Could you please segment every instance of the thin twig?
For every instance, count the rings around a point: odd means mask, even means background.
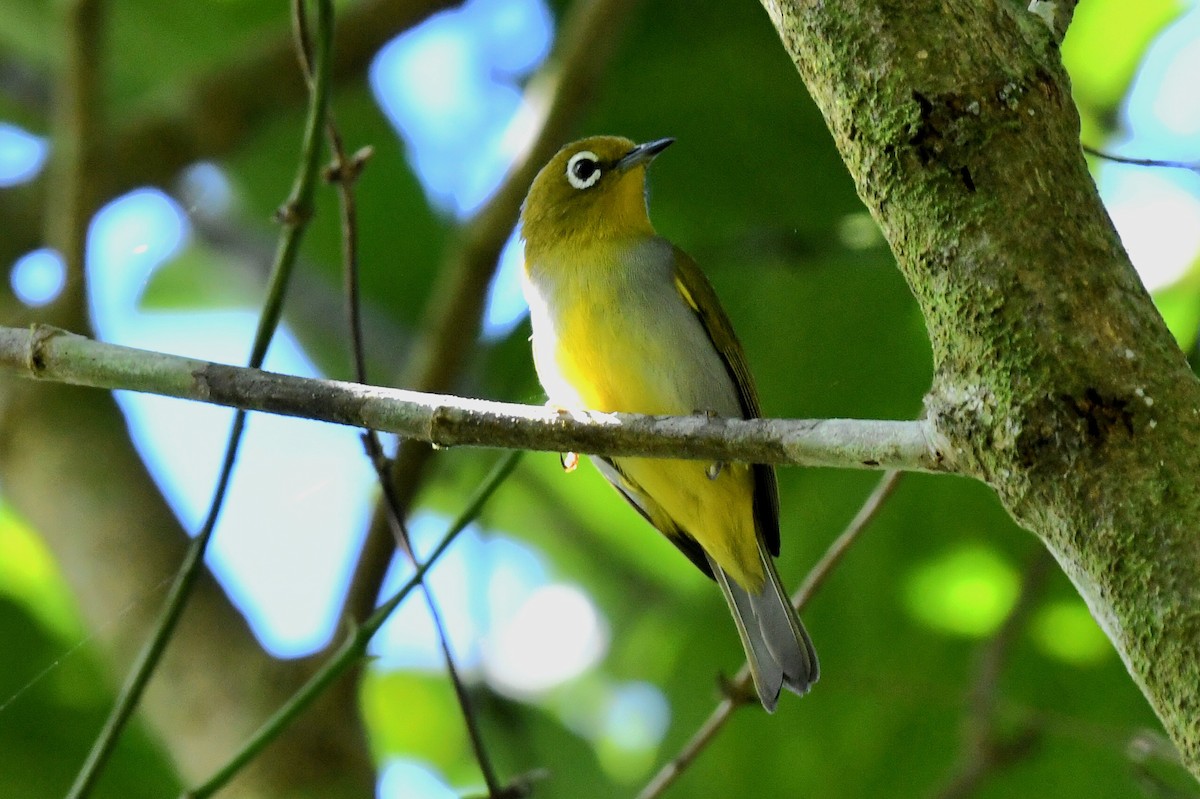
[[[201,785],[183,794],[181,799],[205,799],[221,788],[298,717],[318,697],[351,666],[360,661],[370,640],[412,590],[421,584],[426,574],[464,529],[476,519],[487,501],[514,469],[522,453],[512,452],[503,457],[476,490],[463,510],[425,561],[418,565],[409,581],[359,625],[350,620],[351,628],[348,638],[337,651],[290,700],[259,728],[229,762]]]
[[[484,742],[481,725],[476,711],[463,681],[451,649],[442,614],[427,583],[422,582],[421,587],[436,633],[446,667],[464,722],[474,757],[478,765],[486,787],[488,799],[496,799],[509,793],[498,777],[494,765]]]
[[[351,160],[347,155],[343,140],[332,111],[326,117],[326,135],[334,159],[326,177],[338,186],[342,245],[343,275],[353,368],[356,380],[361,383],[368,382],[360,308],[357,211],[354,187],[370,149],[362,151]],[[440,646],[474,753],[490,797],[499,797],[502,788],[483,740],[481,728],[450,647],[443,618],[428,584],[422,579],[420,585]],[[389,463],[376,431],[365,429],[361,437],[365,453],[377,474],[395,541],[414,567],[418,563],[401,508],[390,486]],[[293,17],[299,42],[302,69],[311,76],[306,15],[301,0],[293,2]],[[383,579],[386,569],[370,564],[364,571],[356,568],[355,579],[364,573],[372,582]],[[363,585],[356,585],[346,599],[362,601],[369,596]],[[375,554],[364,544],[363,554]]]
[[[48,312],[38,311],[37,317],[80,326],[87,324],[87,293],[84,280],[87,230],[95,210],[94,167],[103,133],[103,43],[107,19],[107,4],[102,0],[77,0],[62,4],[63,61],[53,89],[52,154],[47,200],[44,211],[45,239],[63,258],[67,273],[66,290]],[[61,661],[92,641],[94,633],[86,636],[0,703],[0,713],[56,668]],[[23,68],[15,60],[0,67],[11,74]],[[40,94],[49,102],[52,93],[47,85]],[[148,596],[164,586],[161,582],[143,595]]]
[[[1087,145],[1081,145],[1082,149],[1086,154],[1112,162],[1130,165],[1161,168],[1173,168],[1182,169],[1194,172],[1200,172],[1200,161],[1189,161],[1191,162],[1129,157],[1117,155],[1102,151]]]
[[[360,299],[357,203],[354,189],[366,163],[373,153],[373,149],[366,146],[349,158],[332,110],[326,114],[325,133],[332,159],[324,174],[326,181],[336,186],[339,200],[344,307],[350,339],[350,353],[354,378],[359,383],[368,383]],[[342,616],[355,619],[365,618],[376,608],[379,590],[386,575],[391,550],[389,546],[387,556],[367,570],[367,585],[352,585],[348,592]],[[311,80],[312,71],[307,20],[301,1],[295,0],[293,4],[293,21],[300,46],[297,50],[302,71]],[[365,430],[362,437],[363,446],[375,471],[386,489],[387,457],[377,434],[371,430]],[[407,544],[408,534],[401,517],[395,515],[391,521],[398,540],[403,540],[412,562],[411,551]],[[355,583],[360,580],[356,572]]]
[[[793,605],[799,610],[808,603],[859,537],[862,532],[875,517],[892,494],[903,476],[903,472],[891,471],[883,475],[847,527],[829,547],[818,563],[810,570],[802,584],[792,596]]]
[[[1025,628],[1051,574],[1054,561],[1047,549],[1040,548],[1027,568],[1019,596],[1001,626],[980,653],[972,683],[968,691],[963,733],[963,750],[958,763],[933,796],[937,799],[962,799],[974,793],[990,776],[1030,754],[1039,740],[1040,728],[1032,723],[1026,723],[1014,733],[1002,736],[996,728],[997,707],[1000,697],[1000,680],[1004,666],[1019,636]]]
[[[326,135],[332,155],[332,161],[325,178],[338,187],[341,231],[344,297],[353,373],[358,383],[368,382],[359,287],[357,206],[354,188],[371,149],[366,147],[352,159],[347,156],[344,141],[331,111],[326,118]],[[495,795],[498,785],[478,731],[478,725],[449,646],[443,618],[423,577],[419,583],[440,643],[443,656],[490,794]],[[361,437],[365,453],[375,472],[382,491],[394,542],[415,567],[418,563],[407,527],[389,483],[390,464],[378,435],[374,430],[365,429]],[[365,603],[374,609],[376,596],[384,578],[391,551],[391,546],[380,562],[355,571],[355,583],[348,592],[344,617],[356,619],[369,615]],[[293,3],[293,17],[299,39],[304,45],[299,50],[302,69],[311,77],[306,16],[301,1]],[[363,604],[356,608],[349,605],[353,602]]]
[[[173,633],[203,564],[203,558],[220,514],[245,426],[246,411],[239,411],[235,416],[214,494],[204,526],[189,546],[150,639],[139,654],[108,717],[70,791],[67,799],[81,799],[90,793],[121,732],[134,710]],[[332,0],[317,0],[316,75],[304,131],[300,162],[291,193],[279,216],[283,225],[265,304],[259,320],[249,360],[251,367],[260,368],[279,320],[291,270],[311,211],[320,157],[320,131],[327,106],[329,53],[332,36]]]
[[[655,799],[663,794],[707,747],[716,737],[735,710],[753,701],[755,695],[750,691],[751,678],[748,667],[745,664],[726,688],[722,700],[689,741],[673,759],[662,767],[638,795],[638,799]],[[852,520],[809,572],[801,586],[792,596],[792,602],[798,611],[804,608],[853,544],[874,518],[895,489],[903,473],[898,471],[891,471],[883,475]]]

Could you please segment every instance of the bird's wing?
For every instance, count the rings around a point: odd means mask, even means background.
[[[761,416],[760,406],[752,378],[741,346],[711,284],[695,262],[682,250],[674,248],[674,284],[684,302],[692,309],[722,360],[728,373],[736,388],[744,417],[749,419]],[[774,467],[759,464],[753,466],[755,481],[754,512],[763,539],[772,555],[778,556],[780,543],[778,487]]]
[[[708,557],[698,542],[678,526],[644,489],[639,486],[623,471],[614,459],[593,456],[593,462],[608,481],[629,504],[649,523],[657,529],[708,577],[714,578]]]

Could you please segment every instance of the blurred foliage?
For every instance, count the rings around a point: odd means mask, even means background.
[[[1191,351],[1197,344],[1197,333],[1200,328],[1200,262],[1194,262],[1182,278],[1173,284],[1158,290],[1154,295],[1155,303],[1168,327],[1184,352]]]
[[[622,34],[621,50],[576,132],[618,132],[639,139],[670,135],[680,142],[653,167],[652,211],[657,226],[704,265],[744,342],[768,415],[910,418],[919,413],[932,368],[922,320],[902,278],[862,209],[818,113],[758,4],[661,0],[645,6]],[[785,698],[774,717],[746,708],[670,795],[892,797],[927,796],[958,759],[964,710],[978,648],[1010,608],[1036,542],[1013,524],[986,488],[960,479],[910,475],[804,614],[822,657],[822,679],[809,698]],[[742,654],[719,592],[613,494],[589,466],[564,476],[554,455],[530,456],[487,509],[484,523],[541,549],[559,578],[579,583],[595,598],[614,634],[600,671],[560,688],[542,704],[506,700],[477,686],[485,732],[506,775],[547,767],[536,797],[625,796],[689,738],[717,702],[717,675],[736,671]],[[978,797],[1130,797],[1140,792],[1122,749],[1134,730],[1158,724],[1065,577],[1056,575],[1016,643],[1000,682],[1000,725],[1033,721],[1044,732],[1031,755],[983,786]],[[36,799],[61,795],[108,703],[107,684],[47,554],[11,514],[2,514],[0,535],[0,795]],[[403,331],[417,326],[453,225],[429,206],[396,135],[360,79],[337,88],[336,113],[350,150],[370,142],[377,152],[358,185],[364,298]],[[228,0],[176,4],[132,0],[114,4],[107,77],[108,116],[125,120],[181,102],[181,86],[287,31],[283,4]],[[376,755],[423,758],[457,787],[478,789],[478,779],[447,682],[439,675],[372,669],[365,678],[361,699]],[[1108,133],[1146,45],[1182,7],[1176,0],[1082,2],[1064,49],[1088,136]],[[780,473],[784,540],[780,572],[795,585],[852,516],[877,476],[794,468]],[[300,112],[265,122],[223,166],[238,198],[227,221],[251,235],[266,235],[293,170]],[[671,707],[670,727],[657,749],[624,752],[571,722],[570,707],[596,701],[607,681],[645,681],[661,687]],[[222,269],[220,260],[240,257],[198,240],[151,281],[143,301],[159,309],[256,304],[259,292],[241,269]],[[0,50],[34,74],[44,74],[60,58],[51,2],[6,0],[0,18]],[[470,371],[470,394],[539,402],[524,326],[482,349]],[[125,741],[98,795],[129,798],[173,796],[176,788],[164,755],[139,732]],[[310,291],[339,292],[339,235],[333,192],[324,191],[304,252]],[[457,450],[439,455],[435,477],[421,497],[427,510],[455,510],[493,456]],[[313,319],[299,334],[327,374],[346,376],[340,319]],[[1161,295],[1164,315],[1187,345],[1200,322],[1200,285],[1191,277]],[[44,113],[0,99],[0,113],[44,133]]]
[[[1182,13],[1186,6],[1184,0],[1144,0],[1136,4],[1121,3],[1115,0],[1079,3],[1062,47],[1063,59],[1071,73],[1074,97],[1083,119],[1084,140],[1093,143],[1085,134],[1103,133],[1110,127],[1117,107],[1127,91],[1146,48],[1161,30]]]
[[[0,754],[0,796],[36,799],[64,796],[111,704],[110,677],[98,661],[69,590],[40,540],[6,506],[0,505]],[[138,725],[134,725],[117,749],[110,768],[95,795],[96,799],[157,799],[178,794],[180,787],[160,749]]]

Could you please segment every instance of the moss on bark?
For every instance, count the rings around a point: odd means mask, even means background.
[[[1200,536],[1200,387],[1129,262],[1100,201],[1078,144],[1079,121],[1053,36],[1041,20],[1002,0],[961,3],[922,0],[764,1],[764,5],[827,121],[865,204],[879,222],[924,313],[935,360],[935,375],[926,406],[958,469],[989,482],[1016,519],[1043,539],[1085,598],[1194,774],[1200,775]]]

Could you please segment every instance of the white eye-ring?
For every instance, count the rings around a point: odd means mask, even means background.
[[[592,187],[601,177],[601,171],[598,158],[594,152],[584,150],[575,154],[569,159],[566,170],[566,176],[569,183],[576,189],[583,190]]]

